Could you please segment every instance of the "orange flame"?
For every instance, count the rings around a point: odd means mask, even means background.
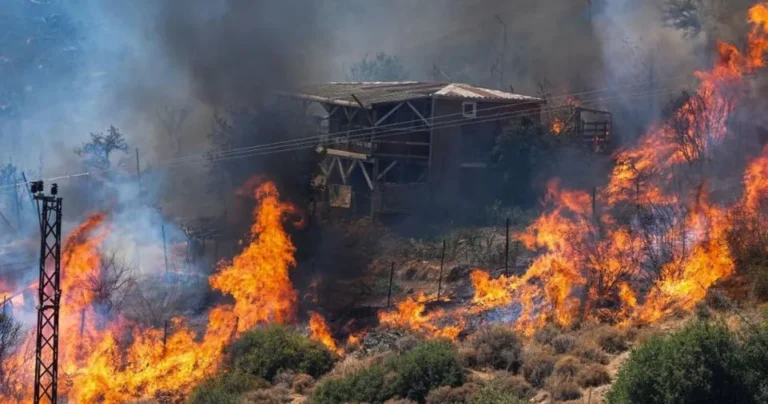
[[[309,312],[310,316],[309,326],[310,332],[310,336],[314,339],[321,342],[332,351],[342,355],[343,351],[339,349],[323,316],[316,312]]]
[[[426,295],[421,293],[415,297],[409,297],[396,305],[396,309],[392,311],[379,312],[379,322],[384,325],[403,328],[422,333],[430,337],[441,337],[455,340],[466,325],[463,318],[451,318],[447,316],[444,310],[440,309],[427,312],[426,303],[431,299]],[[447,325],[448,321],[453,321],[455,324]],[[444,323],[438,326],[437,322]]]

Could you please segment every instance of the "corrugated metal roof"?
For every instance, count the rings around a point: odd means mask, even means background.
[[[354,96],[366,107],[373,105],[405,101],[436,96],[448,98],[518,102],[524,101],[543,102],[540,98],[532,97],[458,83],[402,81],[404,82],[333,82],[324,84],[305,86],[290,94],[300,98],[348,106],[359,106]]]

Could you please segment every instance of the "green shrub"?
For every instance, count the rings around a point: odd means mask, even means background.
[[[243,336],[230,347],[230,356],[234,368],[270,381],[281,371],[293,371],[297,373],[304,373],[316,378],[330,371],[334,363],[334,354],[323,345],[285,327],[277,325],[270,326],[246,332]]]
[[[471,342],[472,347],[475,353],[475,364],[479,366],[486,366],[511,372],[517,373],[522,363],[522,344],[519,336],[511,329],[501,326],[493,326],[493,327],[483,330],[475,334]]]
[[[501,385],[494,383],[489,383],[478,391],[471,399],[470,404],[527,404],[527,400],[521,398],[515,393],[504,389]]]
[[[740,352],[741,361],[740,362],[743,367],[742,373],[745,381],[749,387],[755,398],[755,402],[765,403],[768,402],[768,330],[764,327],[756,332],[752,332],[745,341]]]
[[[551,353],[543,348],[534,346],[528,348],[524,353],[523,358],[522,373],[526,380],[534,386],[537,387],[542,387],[547,378],[552,374],[554,367],[554,359]]]
[[[616,381],[607,396],[608,403],[649,403],[736,402],[743,403],[754,402],[743,373],[739,350],[739,344],[725,326],[705,323],[695,322],[679,332],[668,337],[655,337],[631,353],[629,358],[619,373]]]
[[[388,374],[383,365],[374,365],[347,377],[335,378],[329,378],[319,383],[313,391],[312,397],[315,404],[329,404],[347,402],[359,402],[380,403],[394,395],[385,384],[385,376]]]
[[[269,386],[269,383],[253,375],[237,370],[233,371],[227,371],[206,380],[197,386],[190,395],[189,404],[220,404],[237,403],[241,394],[247,391],[261,388]]]
[[[449,341],[430,341],[421,343],[408,353],[394,359],[390,365],[391,369],[397,373],[393,385],[399,396],[423,402],[426,396],[432,388],[445,385],[456,386],[463,384],[464,378],[461,362],[455,349]]]
[[[446,341],[429,341],[420,343],[410,351],[400,356],[393,356],[382,363],[365,368],[356,373],[341,378],[331,377],[319,383],[313,392],[313,400],[317,403],[362,402],[379,403],[394,397],[402,397],[423,403],[429,391],[441,386],[460,386],[464,382],[463,368],[457,353],[451,343]]]

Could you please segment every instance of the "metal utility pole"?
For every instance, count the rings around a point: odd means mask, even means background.
[[[38,320],[37,325],[35,366],[34,399],[35,404],[46,403],[57,404],[57,399],[59,318],[59,309],[61,293],[60,284],[62,198],[58,197],[58,184],[53,184],[50,191],[50,195],[45,195],[43,181],[37,181],[32,184],[31,191],[40,211],[41,250],[40,263]]]

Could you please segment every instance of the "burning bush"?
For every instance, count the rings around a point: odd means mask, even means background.
[[[247,332],[230,347],[230,355],[234,368],[270,381],[281,371],[291,370],[300,373],[304,373],[314,377],[318,377],[330,371],[334,362],[334,354],[321,343],[309,339],[302,335],[283,326],[271,325],[266,327]]]
[[[513,373],[517,373],[522,363],[521,353],[522,351],[522,345],[519,336],[512,330],[503,326],[494,326],[487,329],[482,330],[476,333],[471,340],[471,344],[474,354],[474,363],[478,366],[485,366],[508,371]]]
[[[620,371],[617,379],[607,397],[610,403],[714,402],[755,402],[756,391],[748,385],[746,375],[750,373],[756,373],[752,378],[765,380],[765,348],[761,346],[763,354],[760,360],[763,373],[745,372],[741,355],[742,348],[736,338],[724,325],[695,322],[676,334],[665,337],[655,337],[633,352]]]
[[[448,341],[436,340],[419,343],[412,351],[400,356],[392,356],[380,364],[375,364],[356,373],[343,377],[330,377],[319,383],[313,393],[313,399],[317,404],[347,402],[381,402],[394,397],[402,397],[423,402],[430,390],[442,386],[460,386],[464,380],[464,371],[455,348]]]

